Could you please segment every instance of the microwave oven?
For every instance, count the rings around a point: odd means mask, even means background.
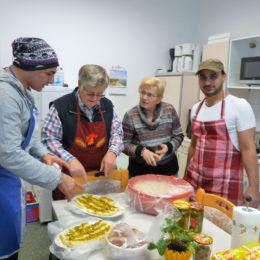
[[[245,84],[252,85],[260,85],[260,56],[255,56],[253,57],[242,57],[241,59],[240,78],[240,82]]]

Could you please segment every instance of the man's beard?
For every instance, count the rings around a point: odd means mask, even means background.
[[[206,97],[211,97],[216,95],[220,93],[223,89],[223,81],[220,86],[217,88],[216,88],[214,92],[209,93],[205,91],[202,89],[202,91]]]

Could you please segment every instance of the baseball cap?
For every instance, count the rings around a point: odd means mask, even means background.
[[[222,62],[218,59],[208,59],[204,61],[203,61],[199,64],[198,71],[196,73],[197,76],[201,70],[206,70],[204,69],[210,70],[214,72],[219,72],[224,71],[224,66]]]

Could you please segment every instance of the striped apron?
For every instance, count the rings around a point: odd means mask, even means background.
[[[243,205],[244,198],[243,195],[243,167],[240,153],[232,143],[226,125],[224,118],[225,106],[225,101],[223,98],[221,108],[221,116],[220,120],[202,122],[197,120],[197,116],[203,104],[204,100],[199,105],[192,122],[192,134],[197,137],[195,152],[188,167],[185,179],[193,186],[195,190],[202,188],[207,192],[215,194],[227,199],[236,205]]]

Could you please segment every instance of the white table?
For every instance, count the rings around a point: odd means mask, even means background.
[[[125,222],[132,226],[137,228],[143,232],[148,233],[150,229],[151,225],[155,218],[155,216],[137,212],[129,208],[125,202],[125,193],[115,193],[113,194],[109,194],[108,196],[114,199],[122,205],[124,209],[124,214],[120,217],[111,220],[114,222]],[[212,253],[225,250],[230,249],[231,241],[231,236],[227,233],[211,222],[204,218],[202,232],[207,234],[213,237],[213,246]],[[65,200],[60,200],[56,201],[52,201],[52,204],[55,216],[59,222],[60,225],[65,229],[70,225],[72,220],[75,221],[84,219],[81,215],[77,215],[72,213],[69,203]],[[156,249],[154,250],[148,250],[147,256],[145,260],[161,260],[165,258],[159,255]],[[94,255],[86,259],[90,260],[103,260],[108,259],[104,253],[99,251]]]

